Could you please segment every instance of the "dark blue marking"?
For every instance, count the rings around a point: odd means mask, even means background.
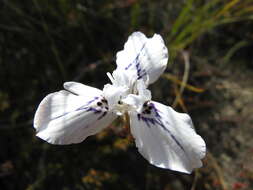
[[[126,67],[125,66],[125,70],[128,70],[132,65],[135,60]],[[135,57],[135,59],[136,59],[136,58]]]
[[[84,105],[80,107],[75,110],[76,111],[84,110],[90,108],[88,106],[95,101],[99,99],[99,97],[94,97],[93,99],[89,101]]]
[[[103,114],[97,119],[99,120],[106,116],[107,112],[103,112]]]
[[[90,111],[95,112],[93,113],[97,114],[102,112],[101,108],[100,110],[95,108],[89,107],[87,106],[96,100],[100,98],[98,97],[94,97],[93,99],[89,101],[84,105],[83,105],[75,110],[71,111],[72,112],[67,112],[59,116],[52,118],[52,120],[60,118],[65,116],[73,112],[77,111],[86,110],[87,112]]]
[[[88,109],[90,107],[81,106],[83,107],[80,107],[73,111],[79,111]]]
[[[141,118],[141,114],[137,114],[138,120],[142,119]]]
[[[153,103],[150,103],[149,106],[151,106],[155,113],[155,116],[161,118],[160,114],[158,113],[160,112],[155,106]]]
[[[151,127],[150,123],[154,125],[158,122],[153,118],[146,117],[141,115],[142,114],[138,114],[137,116],[139,121],[140,120],[144,121],[147,126],[150,127]]]
[[[150,124],[148,119],[150,118],[142,117],[140,118],[145,122],[148,127],[150,127]]]
[[[141,114],[137,114],[138,120],[140,120],[144,121],[147,126],[150,127],[151,127],[151,123],[154,126],[156,124],[164,129],[171,137],[182,150],[186,153],[183,147],[173,134],[171,132],[169,129],[167,129],[161,120],[161,115],[159,113],[160,111],[156,108],[155,108],[154,104],[150,103],[149,105],[153,107],[155,111],[155,118],[152,118],[146,117]]]
[[[88,112],[93,112],[95,114],[99,114],[104,113],[98,117],[97,120],[99,120],[103,118],[105,115],[106,117],[107,112],[106,111],[104,112],[100,109],[98,109],[90,107],[85,107],[83,108],[79,108],[73,111],[64,113],[65,114],[52,118],[52,120],[53,120],[63,117],[71,113],[82,110],[86,110]]]
[[[141,55],[143,48],[144,50],[145,45],[145,43],[140,50],[136,57],[129,65],[125,67],[125,70],[128,70],[132,65],[136,65],[135,66],[137,73],[138,79],[140,79],[147,74],[144,68],[143,70],[140,66],[140,60],[139,62],[140,53]]]
[[[135,58],[129,65],[125,67],[125,70],[127,70],[134,64],[132,63],[136,63],[136,60],[140,59],[139,58],[139,56],[141,52],[145,45],[145,43]]]
[[[144,73],[143,74],[138,76],[137,80],[141,79],[142,78],[148,74],[146,72]],[[137,74],[138,74],[138,73],[137,72]]]
[[[184,148],[183,147],[173,134],[163,125],[161,125],[162,128],[170,134],[170,135],[179,147],[185,152]]]
[[[83,106],[87,106],[92,103],[96,100],[100,98],[98,97],[94,97],[94,98],[86,103],[87,104]]]
[[[145,74],[146,76],[146,72],[144,68],[143,71],[141,67],[140,68],[140,63],[138,59],[136,59],[135,63],[136,63],[135,67],[136,67],[138,79],[141,79]],[[139,56],[138,57],[139,59]]]
[[[86,110],[89,111],[90,111],[96,114],[101,113],[103,111],[101,109],[97,109],[92,107],[90,107]]]

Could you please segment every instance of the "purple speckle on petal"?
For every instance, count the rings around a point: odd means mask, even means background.
[[[98,116],[98,120],[99,120],[106,116],[107,112],[103,112],[103,113],[99,118]]]
[[[90,107],[86,110],[89,111],[94,112],[96,114],[101,113],[103,111],[101,109],[97,109],[92,107]]]
[[[172,133],[165,125],[162,120],[163,119],[159,112],[161,113],[155,106],[153,103],[149,103],[148,106],[153,107],[150,109],[154,110],[155,115],[154,113],[153,117],[149,115],[150,116],[146,116],[143,114],[137,114],[138,119],[139,121],[141,120],[149,127],[155,126],[159,126],[162,127],[163,130],[168,133],[178,146],[185,152],[184,148],[183,147],[177,139]]]
[[[95,101],[99,99],[99,97],[94,97],[93,99],[87,102],[85,106],[87,106],[94,102]]]
[[[140,55],[142,52],[143,54],[143,50],[145,46],[145,43],[142,48],[140,50],[136,57],[130,64],[125,67],[125,70],[127,70],[132,66],[134,65],[135,66],[138,78],[139,79],[140,79],[146,75],[147,74],[144,68],[143,70],[140,65],[140,59],[139,61]]]
[[[149,106],[151,106],[154,111],[156,117],[161,117],[159,113],[160,112],[155,106],[153,103],[150,103]]]

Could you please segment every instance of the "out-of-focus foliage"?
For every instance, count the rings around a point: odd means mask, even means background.
[[[0,5],[0,167],[0,189],[52,190],[59,189],[67,190],[106,189],[167,189],[208,189],[252,189],[253,170],[247,157],[252,157],[252,148],[250,138],[239,134],[250,134],[247,128],[237,128],[250,125],[253,113],[249,111],[253,91],[250,87],[253,80],[243,76],[252,76],[253,8],[253,0],[159,0],[110,0],[104,1],[82,0],[29,0],[1,0]],[[155,32],[161,34],[165,40],[170,54],[170,63],[163,77],[152,86],[153,99],[175,106],[177,110],[190,112],[197,130],[206,141],[210,152],[204,162],[204,167],[191,175],[186,175],[153,167],[144,160],[136,149],[128,127],[116,122],[106,130],[80,144],[65,146],[50,145],[36,137],[32,125],[34,113],[39,103],[46,94],[62,89],[63,81],[78,81],[101,89],[105,83],[109,82],[105,73],[114,69],[116,52],[121,50],[129,34],[138,29],[150,36]],[[234,73],[236,82],[242,79],[242,83],[231,83]],[[238,158],[234,167],[229,168],[234,158]],[[236,150],[242,150],[241,154],[236,154]],[[238,120],[233,116],[238,114]]]

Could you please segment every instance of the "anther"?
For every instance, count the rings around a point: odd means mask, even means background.
[[[151,111],[150,110],[146,110],[145,114],[146,113],[147,114],[151,114]]]
[[[100,100],[104,103],[108,103],[109,102],[105,99]]]
[[[153,107],[152,106],[148,106],[148,110],[151,110]]]
[[[97,106],[102,106],[102,102],[97,102]]]

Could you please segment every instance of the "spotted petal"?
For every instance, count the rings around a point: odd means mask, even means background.
[[[116,115],[108,111],[105,100],[100,96],[80,96],[76,95],[64,90],[50,94],[43,99],[38,108],[35,114],[34,122],[34,126],[36,130],[37,136],[46,141],[53,144],[66,144],[79,143],[89,136],[97,133],[103,129],[111,123],[116,117]],[[89,95],[89,90],[85,92]]]
[[[166,67],[168,59],[168,51],[161,36],[156,34],[151,38],[147,38],[143,33],[139,32],[134,32],[128,39],[124,46],[124,50],[117,53],[117,69],[121,69],[123,71],[128,72],[130,71],[134,73],[138,79],[144,79],[147,85],[155,82],[164,71]]]
[[[201,159],[205,156],[206,148],[204,140],[195,132],[191,119],[188,114],[179,113],[175,111],[170,107],[161,104],[156,102],[152,102],[144,104],[142,113],[140,114],[133,112],[130,113],[130,121],[131,131],[135,139],[136,145],[140,153],[152,164],[158,167],[165,168],[186,173],[191,173],[194,168],[198,168],[202,166]]]

